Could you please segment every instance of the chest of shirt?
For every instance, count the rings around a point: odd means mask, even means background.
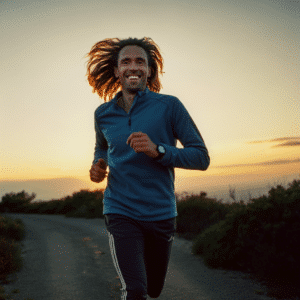
[[[148,102],[136,103],[127,114],[120,106],[113,105],[101,114],[100,121],[98,125],[104,135],[110,150],[110,151],[124,152],[127,147],[126,142],[131,133],[140,131],[147,134],[154,143],[172,143],[173,138],[170,114],[170,108],[166,105],[161,105],[158,101]]]

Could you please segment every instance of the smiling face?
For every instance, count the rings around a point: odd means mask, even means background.
[[[144,49],[138,46],[131,45],[123,47],[119,53],[118,62],[118,67],[115,67],[115,76],[119,79],[122,86],[122,89],[130,94],[134,94],[138,91],[142,91],[146,88],[147,82],[147,78],[150,77],[151,72],[148,62],[147,55]]]

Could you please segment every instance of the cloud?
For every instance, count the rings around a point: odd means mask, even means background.
[[[296,158],[298,159],[294,159],[288,160],[289,159],[283,160],[275,160],[262,162],[250,164],[237,164],[227,165],[215,166],[212,168],[225,168],[240,167],[257,166],[272,165],[289,164],[294,163],[298,163],[300,162],[300,158]]]
[[[248,142],[248,144],[253,144],[270,143],[278,143],[270,148],[285,147],[289,147],[300,146],[300,137],[280,137],[282,138],[277,138],[268,140],[264,140],[252,141]]]
[[[271,148],[277,147],[281,147],[292,146],[300,146],[300,140],[296,141],[298,140],[294,141],[290,141],[276,145]]]
[[[288,146],[294,145],[296,142],[296,145],[299,145],[300,141],[300,137],[283,137],[274,139],[267,140],[263,140],[247,142],[250,144],[265,143],[283,142],[287,142],[280,145],[288,144],[287,147]],[[294,144],[289,144],[288,143],[292,143]]]

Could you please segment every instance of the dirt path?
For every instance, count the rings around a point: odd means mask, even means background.
[[[6,214],[13,217],[22,219],[25,224],[27,232],[26,238],[23,242],[24,246],[24,268],[14,277],[18,277],[15,282],[5,286],[6,293],[10,293],[13,289],[17,289],[21,292],[13,295],[14,300],[32,299],[37,300],[98,300],[120,299],[120,284],[110,254],[107,234],[103,219],[91,219],[67,218],[63,216],[14,214]],[[221,299],[266,300],[272,298],[256,294],[254,290],[264,290],[264,288],[246,278],[244,273],[210,269],[205,266],[202,259],[191,254],[191,242],[175,237],[169,268],[164,289],[159,299],[164,300],[217,300]]]

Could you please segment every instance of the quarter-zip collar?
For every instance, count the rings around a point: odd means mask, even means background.
[[[136,98],[143,98],[143,96],[148,94],[150,92],[148,87],[146,87],[144,91],[138,91],[136,96],[135,96],[133,104],[136,102]],[[122,91],[119,91],[112,100],[115,105],[117,105],[118,98],[119,99],[122,95]]]
[[[141,98],[145,95],[149,93],[149,89],[147,86],[144,91],[138,91],[137,94],[139,98]]]

